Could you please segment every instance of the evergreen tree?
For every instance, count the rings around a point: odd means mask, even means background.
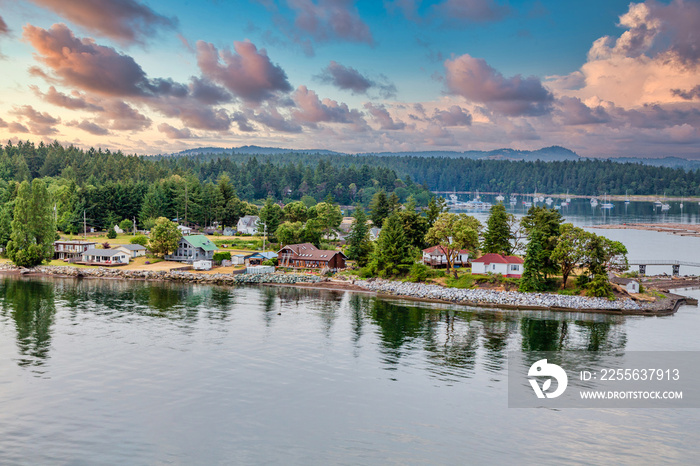
[[[385,220],[378,238],[374,256],[373,265],[380,276],[385,277],[397,276],[406,274],[414,262],[415,251],[407,242],[403,230],[403,226],[399,217],[396,212]]]
[[[552,258],[552,254],[557,245],[560,234],[560,226],[563,221],[561,214],[556,209],[549,209],[545,207],[533,207],[528,210],[528,214],[521,219],[521,223],[528,236],[529,240],[532,240],[533,236],[538,236],[542,250],[541,256],[538,260],[542,263],[539,272],[543,273],[545,278],[560,272],[559,264]]]
[[[271,197],[268,197],[264,205],[260,210],[259,216],[260,220],[258,227],[259,233],[263,234],[266,224],[268,235],[273,236],[282,222],[283,215],[282,208],[277,204],[274,201]]]
[[[490,215],[487,221],[487,228],[484,234],[484,239],[482,248],[484,253],[492,253],[509,255],[512,254],[511,243],[513,236],[510,229],[508,215],[504,205],[499,203],[491,207],[490,211]]]
[[[537,292],[546,290],[546,280],[543,271],[545,267],[545,259],[546,253],[543,246],[543,235],[536,231],[530,238],[527,248],[523,267],[524,269],[520,282],[519,291],[526,292]]]
[[[441,214],[449,211],[449,207],[447,207],[445,199],[441,197],[432,197],[426,208],[423,209],[429,228],[432,227],[435,222],[440,215]]]
[[[25,181],[20,185],[15,203],[13,219],[11,224],[12,232],[7,247],[8,257],[17,265],[23,267],[34,267],[53,257],[53,243],[56,238],[56,230],[50,197],[45,183],[40,179],[34,179],[31,184]]]
[[[347,238],[347,245],[346,252],[349,259],[355,260],[360,267],[364,267],[366,264],[372,251],[372,244],[369,238],[369,227],[367,224],[367,217],[363,208],[357,205],[354,214],[354,218],[350,232]]]
[[[370,203],[370,217],[375,226],[381,228],[385,219],[388,217],[391,212],[391,207],[385,191],[381,190],[375,193]]]

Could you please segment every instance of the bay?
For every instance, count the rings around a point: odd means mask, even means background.
[[[700,450],[700,412],[690,409],[578,410],[512,409],[507,407],[507,350],[536,350],[621,352],[639,350],[700,350],[697,334],[700,318],[697,308],[684,306],[672,317],[630,317],[578,313],[508,312],[380,299],[365,294],[285,287],[231,288],[151,282],[3,277],[0,283],[0,464],[340,464],[589,463],[648,464],[693,462]]]

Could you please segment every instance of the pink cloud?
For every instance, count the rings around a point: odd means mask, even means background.
[[[436,110],[433,119],[445,126],[470,126],[472,123],[472,115],[459,106],[453,105],[447,110]]]
[[[85,131],[91,134],[101,136],[109,134],[109,130],[87,120],[83,120],[79,122],[74,120],[74,121],[69,122],[65,125],[71,127],[76,127]]]
[[[48,30],[30,25],[24,27],[23,37],[38,51],[36,58],[51,69],[54,74],[64,85],[76,87],[105,95],[118,96],[137,96],[146,94],[149,83],[143,70],[130,56],[124,55],[112,48],[98,45],[91,39],[79,39],[63,24],[55,24]]]
[[[367,109],[374,119],[380,125],[380,129],[394,131],[404,129],[407,125],[399,120],[395,121],[383,105],[375,105],[369,102],[364,105],[364,109]]]
[[[234,42],[235,54],[227,50],[223,50],[219,53],[213,44],[202,41],[197,41],[197,58],[202,74],[213,81],[221,84],[237,96],[247,101],[258,103],[271,98],[278,92],[286,93],[292,90],[284,70],[271,62],[264,49],[258,50],[255,45],[250,42]]]
[[[360,17],[358,12],[354,5],[352,0],[287,0],[288,5],[297,13],[294,23],[296,27],[304,31],[320,42],[335,39],[339,39],[356,42],[373,43],[372,35],[368,26]]]
[[[178,20],[158,14],[143,4],[133,0],[31,0],[36,4],[49,9],[72,22],[81,26],[94,33],[114,39],[122,43],[141,43],[143,38],[153,36],[161,29],[175,29]]]
[[[72,97],[56,90],[55,86],[50,86],[47,93],[42,93],[37,86],[31,85],[30,87],[34,93],[45,101],[57,106],[73,110],[103,111],[104,109],[98,105],[89,102],[87,98],[76,91],[74,91]]]
[[[365,126],[366,124],[359,111],[355,110],[350,110],[346,104],[342,103],[326,98],[321,101],[315,92],[309,89],[305,86],[299,86],[292,96],[298,108],[292,112],[294,119],[308,124],[315,125],[316,123],[325,122],[349,124],[356,124],[358,128]]]
[[[506,79],[502,74],[487,64],[485,60],[472,57],[468,53],[452,60],[448,59],[444,64],[446,71],[446,84],[450,92],[464,97],[473,102],[485,103],[492,110],[510,116],[534,116],[546,114],[550,111],[553,98],[552,94],[545,88],[537,77],[524,77],[517,75]]]
[[[384,99],[396,95],[396,86],[388,81],[385,76],[380,76],[383,82],[378,82],[363,75],[354,68],[345,66],[335,61],[331,61],[327,67],[323,69],[320,75],[316,77],[319,81],[327,84],[331,84],[340,89],[345,90],[349,90],[354,94],[365,94],[372,88],[377,88]]]
[[[16,122],[12,122],[8,124],[8,130],[12,133],[29,133],[29,129],[25,126],[20,123]]]
[[[163,124],[158,125],[158,130],[166,135],[169,139],[188,139],[194,137],[193,133],[187,128],[178,129],[166,123],[161,123]]]
[[[56,118],[45,112],[40,112],[36,110],[30,105],[24,105],[19,107],[14,107],[9,113],[26,120],[29,128],[29,132],[38,135],[50,135],[58,132],[54,126],[61,122],[60,118]]]
[[[9,34],[9,29],[6,23],[2,17],[0,15],[0,36]]]

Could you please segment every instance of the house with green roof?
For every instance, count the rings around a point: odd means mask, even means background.
[[[184,236],[179,240],[177,249],[171,254],[165,255],[166,260],[190,263],[203,260],[213,260],[213,254],[217,249],[216,245],[203,235],[191,235]]]

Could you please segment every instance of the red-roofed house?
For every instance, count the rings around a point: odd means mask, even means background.
[[[515,256],[504,256],[499,254],[489,253],[477,259],[472,260],[472,274],[488,274],[486,273],[501,274],[506,277],[519,278],[522,276],[524,268],[524,262],[522,258]]]
[[[438,245],[423,250],[423,258],[422,256],[423,263],[432,267],[447,267],[447,255],[442,245]],[[463,249],[455,257],[453,266],[466,266],[468,263],[468,251]]]

